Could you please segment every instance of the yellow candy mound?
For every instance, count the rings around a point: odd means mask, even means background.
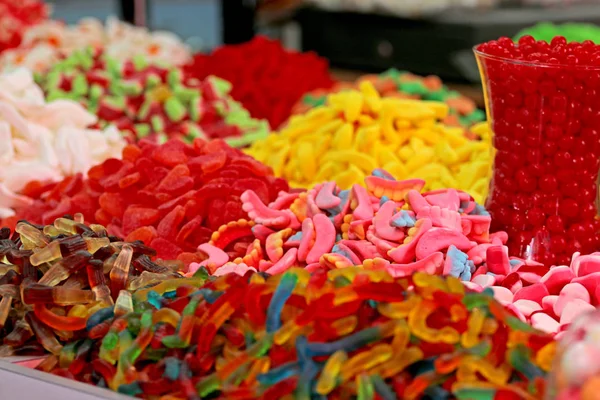
[[[447,126],[439,122],[448,115],[448,107],[444,103],[387,97],[382,99],[370,82],[363,82],[360,86],[360,91],[352,90],[329,94],[326,105],[311,110],[302,115],[293,116],[282,130],[254,143],[246,152],[250,155],[273,168],[275,175],[287,179],[292,187],[311,187],[320,182],[334,180],[344,190],[356,183],[363,184],[364,178],[377,168],[383,168],[399,179],[420,178],[426,181],[426,191],[450,187],[467,191],[479,202],[483,202],[487,196],[491,158],[491,145],[489,131],[485,123],[473,127],[470,134],[479,140],[469,140],[463,128]]]

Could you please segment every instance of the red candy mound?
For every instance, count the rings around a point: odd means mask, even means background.
[[[553,65],[571,65],[600,66],[600,45],[596,45],[593,41],[587,40],[580,43],[576,42],[568,42],[563,36],[557,36],[549,43],[543,40],[536,41],[532,36],[527,35],[520,38],[516,44],[512,39],[505,37],[478,45],[477,50],[482,53],[488,55],[526,62]]]
[[[189,65],[184,68],[186,75],[202,79],[210,75],[218,76],[232,83],[233,89],[231,94],[234,99],[241,102],[254,118],[267,119],[273,129],[277,129],[291,114],[294,104],[306,93],[319,88],[331,88],[334,82],[328,72],[328,62],[314,53],[299,53],[285,50],[279,42],[262,37],[257,37],[251,41],[240,45],[222,46],[210,54],[197,54]]]
[[[0,52],[19,46],[22,40],[24,34],[28,27],[38,24],[47,19],[49,14],[49,10],[47,6],[43,1],[31,0],[0,0]]]
[[[195,252],[198,245],[209,241],[212,232],[225,223],[247,217],[241,206],[240,196],[246,189],[252,189],[267,203],[275,199],[279,191],[290,189],[283,179],[273,177],[270,169],[252,158],[218,140],[208,141],[197,139],[190,146],[178,140],[171,140],[160,146],[145,139],[124,149],[122,160],[110,159],[90,170],[86,181],[80,175],[67,178],[59,183],[46,186],[37,183],[28,185],[24,194],[37,199],[31,207],[16,211],[18,215],[2,222],[2,226],[14,226],[17,220],[25,219],[33,223],[49,223],[59,216],[81,212],[88,223],[96,223],[106,226],[109,233],[131,241],[140,240],[156,249],[159,257],[165,259],[175,259],[183,252]]]

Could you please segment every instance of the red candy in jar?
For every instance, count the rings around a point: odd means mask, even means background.
[[[493,218],[494,229],[506,230],[510,236],[509,247],[512,254],[550,264],[569,259],[573,251],[592,252],[599,249],[600,241],[597,204],[598,196],[598,177],[600,162],[600,46],[590,41],[567,43],[564,37],[556,37],[549,43],[525,36],[516,43],[507,37],[477,45],[475,51],[483,83],[488,120],[494,133],[494,167],[487,207]]]

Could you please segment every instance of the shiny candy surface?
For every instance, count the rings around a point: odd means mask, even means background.
[[[494,134],[493,143],[495,152],[493,177],[487,206],[494,219],[494,227],[508,231],[510,253],[539,261],[549,266],[555,264],[567,264],[570,256],[576,251],[587,253],[597,250],[600,243],[600,223],[597,218],[598,176],[600,165],[600,125],[598,101],[600,90],[600,47],[589,41],[567,43],[564,37],[556,37],[549,43],[525,35],[516,43],[506,37],[479,45],[476,52],[484,84],[489,121]]]
[[[473,130],[483,140],[473,141],[466,137],[462,128],[443,125],[439,121],[448,115],[448,106],[443,103],[393,98],[382,98],[370,82],[362,82],[360,91],[352,90],[329,95],[326,105],[313,109],[305,114],[292,117],[288,125],[279,132],[255,143],[246,152],[273,168],[275,175],[286,178],[292,187],[308,187],[332,179],[343,189],[348,189],[355,183],[362,184],[365,177],[378,167],[389,171],[398,179],[423,178],[427,183],[426,189],[432,190],[450,187],[468,191],[481,203],[486,197],[488,182],[490,145],[487,139],[487,127],[480,126]]]
[[[103,336],[74,341],[46,359],[39,369],[142,398],[200,398],[211,396],[245,399],[254,398],[270,399],[288,396],[298,398],[325,397],[339,400],[348,396],[417,399],[426,396],[437,398],[506,398],[535,399],[543,395],[543,378],[548,368],[547,355],[555,351],[552,339],[521,323],[492,299],[490,293],[467,293],[456,278],[441,278],[418,273],[406,278],[393,278],[386,272],[350,268],[310,275],[305,269],[291,269],[284,274],[270,277],[255,273],[212,278],[198,290],[180,279],[178,287],[167,290],[156,289],[141,297],[133,294],[134,310],[118,317],[111,314],[95,317],[108,327]]]

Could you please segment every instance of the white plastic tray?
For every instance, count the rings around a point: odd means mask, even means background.
[[[24,365],[35,365],[36,358],[15,357],[0,359],[0,400],[131,400],[132,398],[111,391],[35,370]]]

